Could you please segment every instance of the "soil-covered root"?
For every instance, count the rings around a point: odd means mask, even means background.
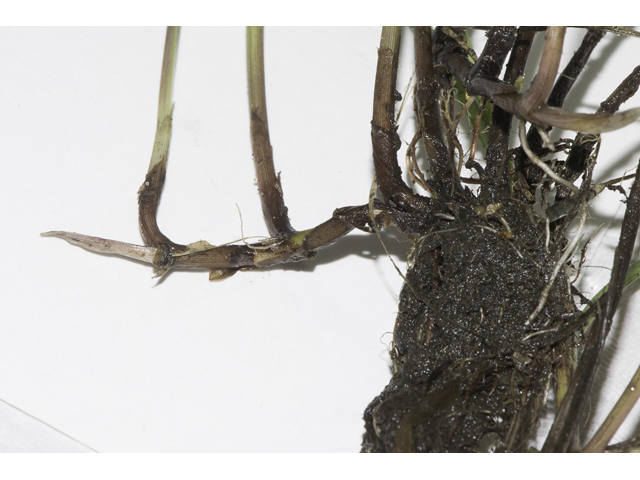
[[[562,252],[563,244],[551,244],[549,253],[545,244],[544,227],[526,206],[515,202],[510,204],[479,207],[458,207],[440,217],[444,220],[415,240],[407,280],[401,293],[392,351],[394,374],[389,385],[369,406],[365,413],[366,430],[362,451],[524,451],[537,423],[538,411],[546,395],[558,356],[558,344],[538,345],[528,340],[535,331],[557,329],[574,317],[575,308],[564,271],[556,277],[543,309],[529,325],[526,320],[535,309]]]

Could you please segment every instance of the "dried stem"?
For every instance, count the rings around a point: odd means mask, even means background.
[[[420,137],[418,130],[407,148],[405,157],[407,170],[413,180],[424,189],[433,194],[434,193],[428,185],[426,179],[417,162],[416,157],[416,145]]]
[[[151,264],[154,264],[154,257],[158,251],[157,247],[143,246],[122,242],[84,235],[75,233],[58,231],[53,231],[40,234],[44,237],[57,237],[62,238],[73,244],[94,252],[118,255]]]

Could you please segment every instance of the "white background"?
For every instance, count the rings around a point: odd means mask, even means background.
[[[206,272],[174,272],[158,282],[150,265],[86,252],[59,239],[39,237],[40,232],[61,229],[139,244],[136,193],[146,174],[155,132],[158,88],[164,38],[164,28],[1,28],[0,152],[4,168],[0,181],[3,210],[0,340],[0,398],[96,450],[111,452],[358,451],[363,430],[362,411],[390,380],[388,351],[402,282],[376,237],[357,232],[318,254],[315,261],[258,272],[242,272],[222,282],[210,283]],[[292,223],[301,231],[327,220],[336,207],[366,204],[372,175],[370,125],[379,28],[273,29],[265,31],[267,94],[271,139]],[[174,130],[166,185],[159,213],[160,229],[175,242],[188,243],[203,239],[217,245],[240,238],[240,208],[245,235],[265,235],[250,150],[245,60],[244,28],[184,28],[181,35],[175,92]],[[590,113],[640,61],[639,40],[606,38],[594,53],[593,62],[567,102],[568,108]],[[9,407],[0,407],[0,450],[89,450]],[[601,168],[595,180],[607,180],[635,167],[640,154],[640,124],[605,136],[599,159],[612,165]],[[620,221],[607,222],[608,212],[622,213],[618,195],[593,200],[591,228],[604,224],[590,246],[588,264],[610,266]],[[639,363],[638,331],[612,334],[617,346],[608,350],[616,365],[600,392],[609,398],[618,395]],[[589,268],[580,289],[589,297],[608,281],[608,269]],[[385,234],[386,245],[401,270],[408,244]],[[403,92],[413,68],[410,48],[406,48],[397,89]],[[640,324],[637,301],[624,303],[625,328]],[[414,126],[409,102],[401,119],[401,139],[410,141]],[[578,44],[569,37],[563,64]],[[640,107],[636,97],[622,108]],[[411,47],[411,32],[406,30],[405,47]],[[638,431],[635,419],[628,428]]]

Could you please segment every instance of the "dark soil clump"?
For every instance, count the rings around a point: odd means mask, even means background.
[[[537,221],[529,206],[514,201],[510,204],[479,207],[461,206],[452,209],[429,231],[415,238],[407,280],[401,294],[392,352],[394,374],[389,385],[369,406],[365,413],[366,430],[362,451],[376,452],[405,451],[519,451],[525,449],[537,421],[537,413],[546,395],[556,357],[551,345],[531,345],[527,336],[536,329],[555,330],[574,316],[573,300],[568,290],[566,277],[562,272],[556,279],[544,309],[532,322],[528,322],[561,252],[549,254],[545,242],[544,224]]]

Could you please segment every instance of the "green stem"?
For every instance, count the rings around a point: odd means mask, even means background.
[[[624,284],[624,288],[628,287],[632,283],[640,278],[640,261],[638,261],[633,263],[630,267],[626,278]],[[609,285],[608,283],[598,292],[594,296],[590,301],[594,303],[608,291]],[[585,311],[589,310],[589,306],[587,305],[584,310]]]
[[[180,31],[180,27],[167,27],[166,39],[165,44],[161,77],[161,83],[159,96],[158,123],[160,124],[166,117],[171,115],[173,105],[172,100],[178,44]]]
[[[171,141],[171,117],[173,110],[173,81],[176,69],[176,62],[178,51],[178,40],[180,36],[180,27],[167,27],[167,34],[164,46],[164,55],[162,58],[162,71],[160,75],[160,94],[158,98],[158,124],[156,128],[156,136],[149,164],[149,173],[157,165],[162,162],[166,162],[169,155],[169,144]]]
[[[264,219],[270,235],[274,237],[291,234],[296,232],[290,223],[283,197],[279,175],[276,175],[273,158],[273,153],[269,134],[265,85],[263,42],[263,27],[247,27],[247,60],[250,114],[250,129],[253,157],[256,173],[259,193],[261,198]]]
[[[149,171],[159,163],[167,160],[171,136],[171,125],[173,106],[173,91],[180,27],[167,27],[165,44],[162,67],[158,106],[157,127],[155,141],[150,164]]]
[[[140,229],[145,245],[157,247],[164,244],[169,246],[172,251],[184,249],[184,246],[175,244],[161,232],[157,224],[157,211],[165,179],[172,130],[173,88],[180,27],[168,27],[167,29],[162,67],[158,109],[158,119],[155,139],[151,158],[147,175],[144,182],[138,191],[139,217]]]
[[[584,450],[585,453],[596,453],[603,452],[612,438],[626,418],[640,397],[640,366],[639,366],[624,392],[592,439],[587,445]]]

